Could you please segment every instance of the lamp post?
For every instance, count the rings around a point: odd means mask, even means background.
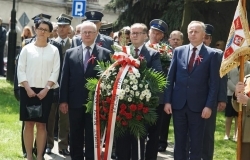
[[[15,0],[13,0],[13,7],[11,13],[11,19],[10,26],[11,28],[8,37],[8,54],[7,71],[7,75],[6,79],[12,83],[13,83],[14,79],[15,68],[15,64],[16,46],[16,39],[17,35],[16,30],[16,15],[15,4]]]

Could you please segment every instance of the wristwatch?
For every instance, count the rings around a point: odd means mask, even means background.
[[[49,91],[51,88],[48,84],[46,87]]]

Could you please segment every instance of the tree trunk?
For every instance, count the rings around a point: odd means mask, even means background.
[[[183,15],[181,27],[181,32],[182,32],[184,37],[183,37],[184,39],[183,44],[187,44],[188,42],[187,27],[188,25],[191,21],[191,14],[192,10],[191,12],[192,1],[190,0],[185,0],[184,5]]]

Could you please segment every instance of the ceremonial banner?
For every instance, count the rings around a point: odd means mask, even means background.
[[[245,61],[249,60],[250,58],[250,46],[249,48],[250,43],[250,39],[248,23],[246,17],[245,13],[243,9],[241,0],[239,0],[238,6],[237,6],[233,21],[231,27],[226,46],[223,58],[220,69],[220,76],[222,77],[226,74],[231,70],[236,67],[240,65],[239,58],[240,56],[244,56]]]

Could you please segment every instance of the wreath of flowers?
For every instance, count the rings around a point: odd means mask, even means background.
[[[161,42],[160,43],[154,44],[149,44],[149,47],[154,49],[158,51],[160,54],[161,63],[164,70],[165,69],[169,67],[173,54],[172,56],[172,47],[165,43]]]
[[[112,97],[115,92],[119,95],[119,102],[118,100],[114,135],[115,137],[122,136],[125,132],[129,132],[138,138],[146,135],[146,130],[145,126],[154,124],[157,118],[156,109],[159,103],[159,92],[163,92],[165,88],[167,83],[165,78],[164,73],[156,71],[150,68],[147,68],[147,63],[145,59],[140,55],[137,59],[133,58],[134,53],[132,48],[130,47],[129,53],[124,52],[121,46],[114,45],[115,54],[113,56],[114,63],[112,65],[111,63],[99,62],[96,68],[100,74],[100,79],[87,79],[86,88],[90,91],[88,97],[88,103],[86,104],[87,110],[86,112],[93,112],[93,105],[95,105],[94,100],[96,95],[95,94],[97,90],[97,85],[99,82],[99,110],[101,129],[101,135],[107,126],[110,112],[113,108],[110,107],[112,103]],[[120,83],[121,83],[121,87],[117,88],[116,83],[119,73],[126,64],[129,68],[123,79]],[[115,91],[115,87],[117,90]]]

